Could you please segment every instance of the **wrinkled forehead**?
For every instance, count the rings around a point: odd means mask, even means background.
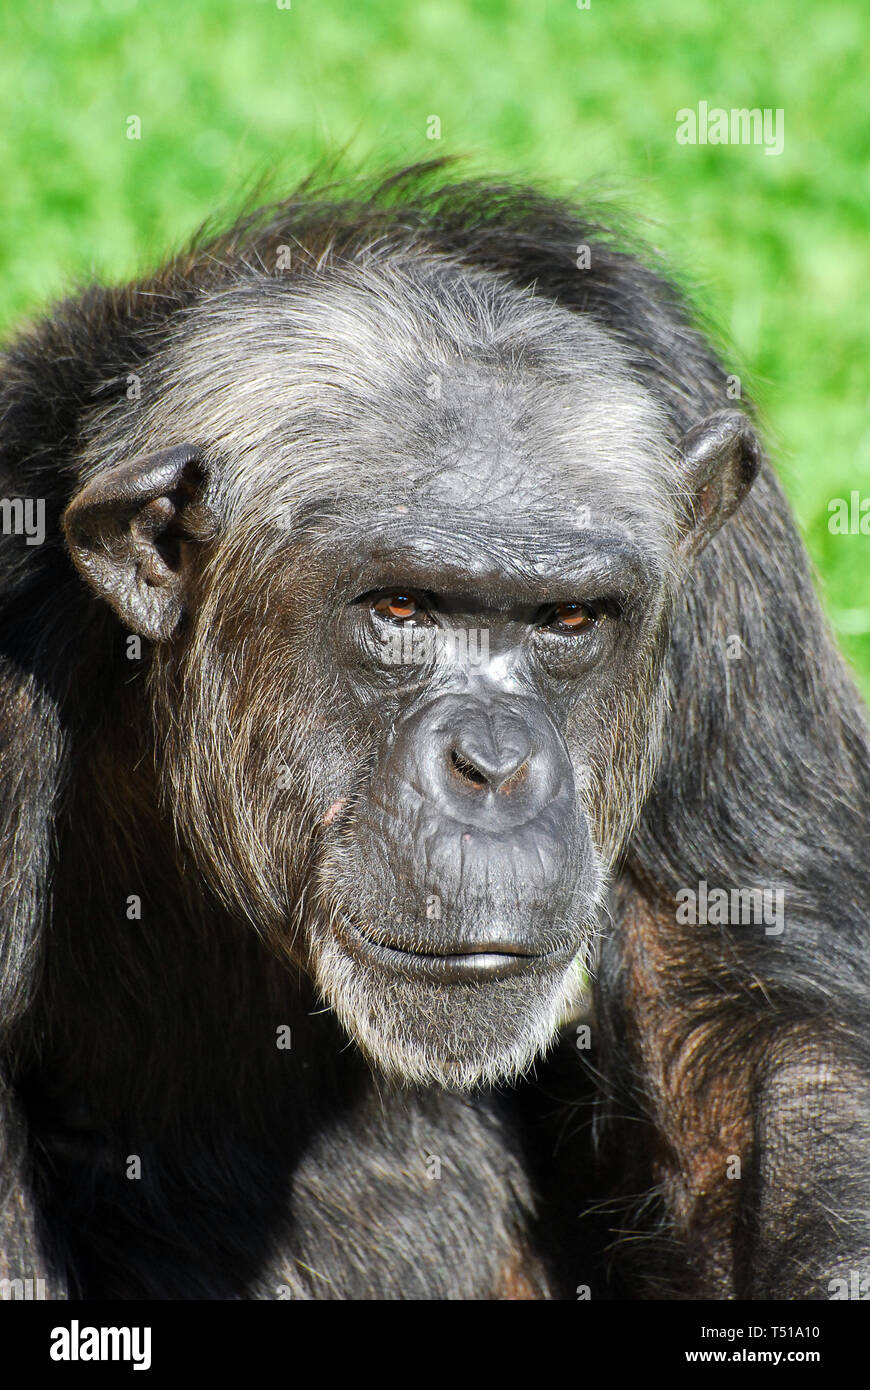
[[[200,442],[215,459],[215,497],[232,519],[267,505],[288,515],[324,497],[352,500],[358,511],[411,504],[518,516],[531,507],[600,511],[605,505],[664,530],[672,514],[665,422],[654,398],[633,378],[621,345],[595,323],[491,277],[436,264],[355,266],[287,287],[271,279],[214,296],[194,310],[163,361],[151,431],[160,434],[160,414],[171,417],[172,432]]]

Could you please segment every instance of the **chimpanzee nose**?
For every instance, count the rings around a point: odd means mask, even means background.
[[[510,712],[491,713],[483,709],[473,713],[457,736],[453,740],[447,754],[451,772],[468,786],[506,793],[519,784],[525,774],[531,751],[531,738],[525,722]]]
[[[498,692],[485,700],[470,693],[443,693],[412,714],[394,731],[381,779],[385,788],[405,788],[410,802],[420,798],[439,821],[446,846],[453,845],[457,823],[464,832],[504,838],[520,827],[534,825],[536,816],[556,814],[552,809],[557,803],[569,809],[563,813],[570,816],[575,800],[573,772],[565,740],[540,702],[524,694]],[[472,841],[462,840],[464,861],[469,859]]]

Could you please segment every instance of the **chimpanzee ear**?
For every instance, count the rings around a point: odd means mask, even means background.
[[[165,640],[173,634],[181,617],[190,583],[194,541],[202,539],[202,517],[196,518],[196,500],[202,477],[197,449],[187,444],[128,461],[96,476],[71,500],[63,520],[72,560],[91,587],[108,602],[130,628],[153,641]]]
[[[691,429],[683,439],[680,451],[684,469],[684,479],[689,492],[689,509],[678,549],[686,556],[697,554],[740,505],[758,473],[762,456],[761,446],[747,418],[738,411],[720,411]]]

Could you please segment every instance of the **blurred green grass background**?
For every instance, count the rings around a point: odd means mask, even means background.
[[[591,0],[587,10],[568,0],[290,0],[188,0],[39,0],[27,6],[0,0],[4,39],[0,52],[0,187],[0,329],[8,329],[85,276],[129,276],[180,243],[217,206],[232,207],[252,178],[271,170],[276,193],[288,188],[324,154],[347,148],[352,167],[450,153],[469,155],[468,170],[516,174],[566,192],[587,181],[644,220],[641,230],[665,255],[731,345],[731,360],[761,407],[772,449],[821,577],[823,595],[843,645],[870,695],[870,537],[830,534],[827,505],[833,497],[870,496],[868,249],[870,238],[870,9],[861,1],[761,0],[730,6],[710,0],[658,0],[658,4]],[[675,140],[675,112],[704,100],[711,106],[784,108],[785,149],[777,158],[754,146],[681,146]],[[127,139],[128,116],[141,118],[141,140]],[[426,138],[431,115],[441,119],[441,139]]]

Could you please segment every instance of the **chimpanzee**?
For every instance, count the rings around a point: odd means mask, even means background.
[[[870,1276],[870,961],[868,957],[870,765],[865,715],[815,597],[807,558],[744,401],[678,292],[656,266],[561,200],[510,185],[457,179],[437,163],[342,187],[310,180],[295,196],[200,237],[156,274],[119,288],[88,287],[11,340],[1,366],[0,874],[0,1275],[13,1293],[39,1279],[51,1298],[272,1299],[831,1298]]]

